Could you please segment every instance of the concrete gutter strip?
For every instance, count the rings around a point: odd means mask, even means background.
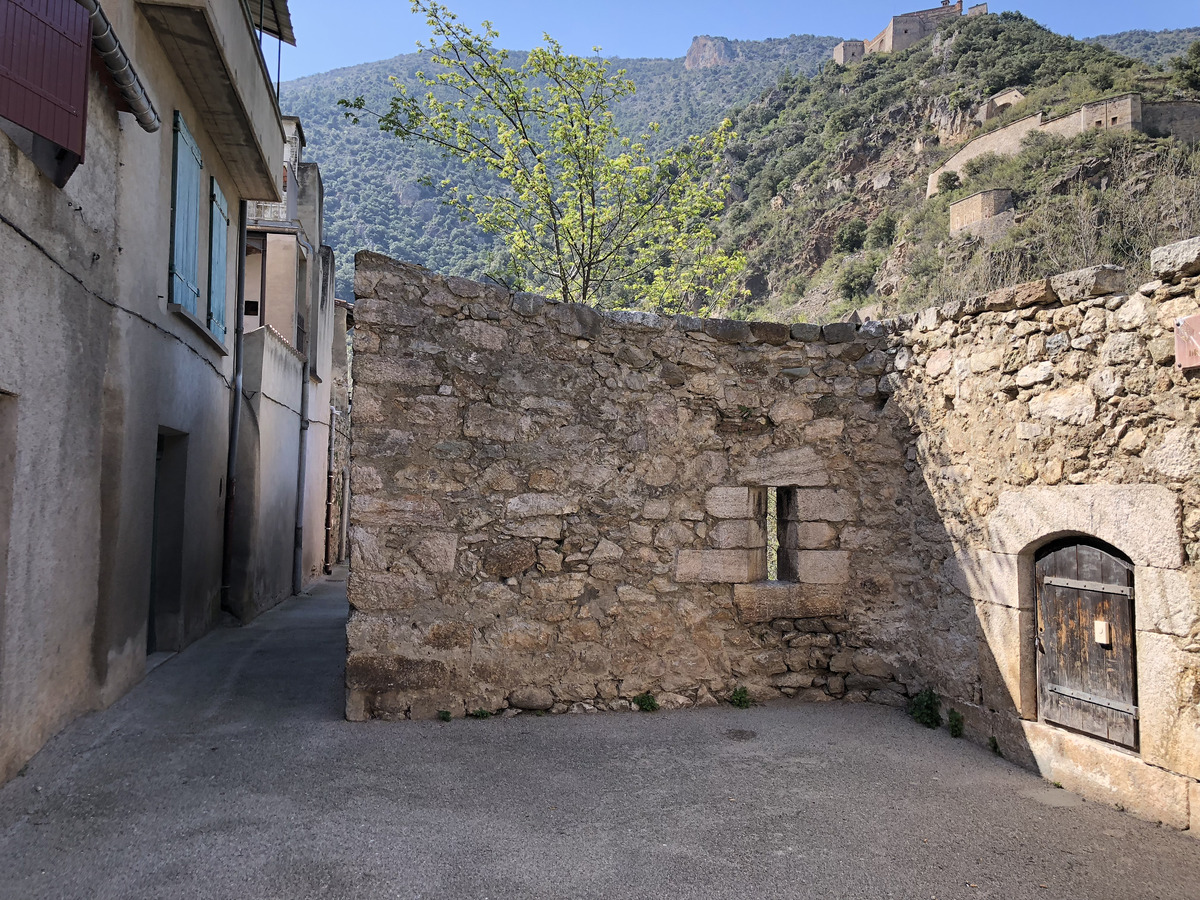
[[[94,49],[100,56],[139,124],[145,131],[153,133],[160,129],[161,121],[132,66],[131,62],[114,33],[111,24],[97,0],[78,0],[89,14],[91,22]]]

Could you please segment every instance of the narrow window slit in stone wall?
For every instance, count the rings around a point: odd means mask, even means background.
[[[798,574],[797,496],[795,487],[767,487],[766,492],[765,526],[766,540],[765,552],[766,558],[766,581],[797,581]]]

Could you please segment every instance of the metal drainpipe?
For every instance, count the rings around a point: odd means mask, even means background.
[[[248,220],[246,200],[241,199],[238,208],[239,222],[234,353],[234,373],[229,442],[227,462],[222,563],[221,609],[232,612],[231,591],[233,547],[233,526],[235,515],[235,500],[237,476],[237,462],[243,390],[243,351],[247,229]]]
[[[325,564],[323,569],[326,574],[330,573],[336,560],[329,560],[333,529],[333,503],[335,476],[334,464],[335,450],[336,417],[342,415],[334,406],[330,404],[329,426],[328,459],[326,505],[325,548]]]
[[[91,23],[93,47],[104,63],[139,124],[147,132],[157,132],[161,124],[159,117],[147,95],[146,91],[137,76],[128,57],[114,33],[111,24],[97,0],[77,0],[88,13]]]
[[[306,349],[302,370],[300,424],[297,481],[296,516],[293,562],[293,594],[300,594],[303,589],[303,547],[307,441],[309,426],[309,385],[310,363],[313,342],[309,340]],[[312,246],[304,237],[297,233],[297,240],[308,251],[310,260],[315,261],[315,252]],[[305,311],[311,316],[311,307]],[[306,299],[308,293],[306,284],[305,289]],[[311,272],[308,277],[311,284]]]

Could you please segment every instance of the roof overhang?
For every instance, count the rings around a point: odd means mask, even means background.
[[[277,99],[253,31],[249,11],[241,4],[215,3],[210,0],[139,0],[139,7],[155,31],[198,113],[200,127],[207,133],[225,163],[240,195],[245,199],[275,201],[282,199],[279,181],[283,166],[283,130]]]
[[[286,0],[243,0],[246,4],[255,27],[264,33],[275,37],[292,46],[296,45],[290,14]]]

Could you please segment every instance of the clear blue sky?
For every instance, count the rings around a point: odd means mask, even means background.
[[[875,36],[891,15],[938,4],[922,0],[835,2],[783,2],[779,0],[551,0],[446,0],[446,4],[472,27],[487,19],[496,23],[503,45],[520,50],[539,44],[543,31],[552,35],[574,53],[586,53],[597,44],[608,54],[625,57],[678,57],[684,55],[694,35],[705,34],[754,40],[802,33],[862,38]],[[414,51],[415,41],[429,36],[424,20],[410,13],[407,0],[288,0],[299,46],[283,48],[282,73],[283,80]],[[1132,29],[1154,30],[1200,26],[1200,4],[1195,0],[1032,0],[1013,2],[988,3],[992,12],[1014,8],[1059,32],[1084,37]],[[266,47],[268,59],[275,56],[274,47]]]

